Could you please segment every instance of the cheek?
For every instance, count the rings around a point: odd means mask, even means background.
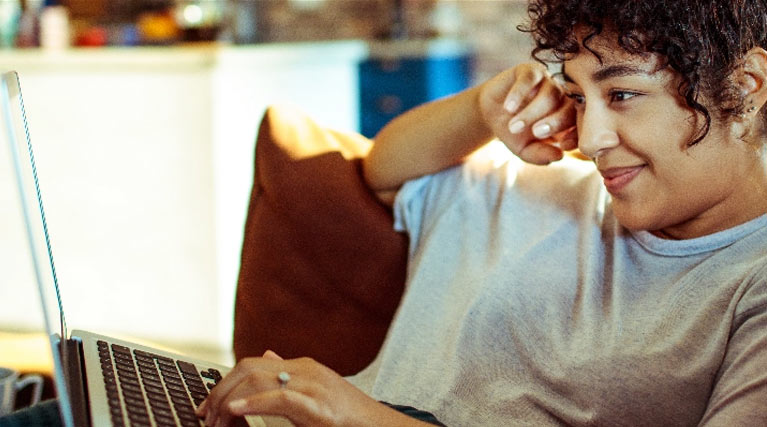
[[[667,165],[686,160],[689,143],[693,141],[698,134],[696,130],[700,129],[692,115],[678,108],[654,109],[647,108],[639,110],[622,123],[620,129],[620,137],[623,143],[631,150],[646,160],[653,166]]]

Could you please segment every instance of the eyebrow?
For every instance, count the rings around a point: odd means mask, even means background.
[[[601,69],[592,74],[592,79],[598,83],[611,78],[621,77],[631,75],[648,75],[652,74],[645,69],[628,65],[613,65]],[[563,63],[562,74],[565,82],[575,83],[574,80],[566,73]]]

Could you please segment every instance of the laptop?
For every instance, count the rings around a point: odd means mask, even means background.
[[[3,150],[9,150],[25,228],[25,233],[46,329],[52,353],[54,381],[62,422],[65,427],[86,426],[201,426],[202,422],[195,415],[195,409],[231,368],[87,331],[68,331],[65,318],[61,290],[58,283],[48,227],[43,206],[42,193],[36,167],[18,74],[12,71],[0,75],[0,138],[6,139]],[[262,417],[250,416],[245,419],[251,427],[292,426],[288,420],[280,417]]]

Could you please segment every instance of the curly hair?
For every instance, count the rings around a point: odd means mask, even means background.
[[[540,62],[563,62],[569,56],[579,53],[582,47],[596,54],[587,46],[590,39],[603,33],[615,36],[619,46],[630,54],[659,54],[664,63],[679,74],[682,80],[678,91],[689,107],[701,113],[707,119],[701,134],[691,145],[703,139],[711,127],[711,113],[699,101],[701,95],[714,102],[720,118],[724,119],[744,112],[746,100],[730,77],[735,69],[740,66],[745,53],[753,47],[767,47],[767,0],[530,0],[528,7],[529,23],[518,27],[522,31],[531,33],[534,41],[533,57]],[[588,34],[581,44],[576,36],[576,29],[584,28]]]

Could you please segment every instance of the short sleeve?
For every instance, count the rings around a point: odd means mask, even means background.
[[[393,205],[394,229],[400,232],[405,232],[409,235],[411,253],[418,245],[420,236],[428,230],[429,222],[477,187],[490,183],[494,186],[500,186],[509,167],[516,168],[523,163],[511,154],[500,141],[493,141],[474,153],[463,163],[430,175],[419,177],[405,183],[398,192]]]
[[[740,299],[727,349],[713,388],[706,412],[700,426],[767,425],[767,265],[761,268],[761,277],[759,281],[750,286]]]
[[[418,212],[423,210],[424,198],[423,196],[430,183],[433,179],[433,175],[427,175],[405,183],[397,193],[393,207],[394,223],[394,230],[401,232],[407,232],[419,228],[420,221],[418,216],[413,213]]]

